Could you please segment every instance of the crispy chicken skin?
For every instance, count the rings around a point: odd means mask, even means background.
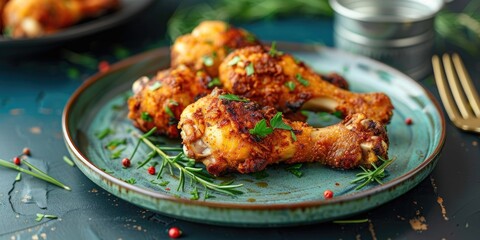
[[[339,111],[345,116],[355,113],[364,113],[367,117],[382,123],[388,123],[391,119],[393,107],[388,96],[382,93],[354,93],[343,89],[323,79],[304,63],[297,61],[292,55],[281,53],[272,54],[268,49],[258,46],[254,46],[235,50],[220,64],[219,76],[224,88],[228,91],[238,95],[244,96],[263,105],[272,106],[278,110],[287,113],[294,112],[300,109],[318,110],[334,112]]]
[[[6,5],[3,14],[3,21],[6,29],[9,29],[10,36],[14,38],[31,37],[36,37],[46,35],[57,31],[61,29],[72,25],[86,18],[93,17],[119,6],[119,0],[10,0]]]
[[[171,48],[171,63],[172,67],[180,65],[185,65],[195,70],[204,70],[212,77],[218,77],[218,67],[222,61],[232,50],[247,46],[259,45],[260,43],[252,34],[243,29],[233,27],[227,23],[220,21],[204,21],[197,26],[191,33],[178,37]]]
[[[129,112],[128,116],[136,127],[143,131],[148,131],[154,127],[157,127],[157,134],[161,134],[173,138],[179,138],[179,132],[177,125],[180,115],[185,107],[199,98],[206,95],[211,91],[207,86],[212,79],[203,72],[194,72],[183,65],[174,68],[158,72],[156,76],[151,79],[144,77],[136,81],[132,88],[134,95],[128,99]]]
[[[204,163],[208,172],[217,176],[227,172],[251,173],[263,170],[268,165],[278,163],[318,162],[335,168],[348,169],[360,166],[370,167],[370,163],[376,162],[379,156],[387,158],[388,144],[388,138],[385,127],[379,122],[368,119],[362,114],[356,114],[349,116],[338,124],[323,128],[314,128],[302,122],[294,122],[283,118],[283,122],[292,127],[296,137],[296,141],[289,130],[276,129],[270,134],[263,138],[249,133],[262,118],[268,123],[277,112],[274,108],[267,106],[263,107],[253,101],[243,102],[223,99],[219,97],[227,93],[216,88],[211,94],[188,106],[181,115],[179,125],[186,155]]]

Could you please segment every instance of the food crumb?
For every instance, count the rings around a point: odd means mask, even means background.
[[[38,235],[34,234],[36,235],[32,235],[32,240],[39,240]]]
[[[413,230],[418,231],[423,231],[427,230],[428,226],[426,223],[426,220],[424,216],[420,216],[416,218],[414,218],[409,220],[409,222]]]
[[[36,126],[37,127],[32,127],[30,128],[30,132],[33,134],[41,134],[42,131],[41,128]]]
[[[477,141],[473,141],[472,144],[472,146],[477,146],[478,144],[478,142]]]
[[[368,228],[371,234],[372,238],[372,240],[376,240],[376,238],[377,240],[376,235],[373,224],[370,220],[369,222],[369,226]]]
[[[98,190],[94,188],[90,191],[93,193],[97,193],[98,191]]]
[[[41,233],[40,236],[42,239],[46,240],[47,238],[47,234],[45,233]]]
[[[23,109],[18,109],[18,108],[16,109],[11,109],[10,111],[10,115],[15,115],[13,116],[20,115],[22,112],[23,114]]]
[[[440,206],[441,208],[441,212],[444,219],[445,220],[447,220],[445,221],[449,220],[447,216],[446,215],[446,209],[443,203],[443,198],[441,197],[437,197],[437,202]]]

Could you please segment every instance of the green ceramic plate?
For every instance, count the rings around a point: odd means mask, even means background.
[[[270,167],[264,175],[249,175],[233,174],[217,180],[219,182],[231,179],[244,185],[241,189],[244,193],[234,197],[208,192],[215,197],[204,199],[204,188],[199,186],[200,200],[191,200],[194,187],[187,183],[184,191],[177,191],[177,179],[168,174],[163,174],[162,180],[148,174],[146,168],[135,168],[145,157],[148,149],[141,147],[138,155],[132,160],[133,166],[127,169],[122,168],[121,159],[130,155],[136,142],[131,132],[138,132],[126,117],[125,99],[130,93],[130,87],[134,80],[144,75],[150,75],[169,64],[169,52],[167,48],[157,50],[139,55],[114,65],[109,72],[95,75],[84,83],[73,95],[65,107],[63,118],[63,132],[67,147],[80,170],[96,184],[126,201],[157,212],[179,218],[206,223],[241,226],[260,226],[297,225],[342,218],[378,206],[399,196],[414,187],[430,173],[435,165],[445,139],[445,121],[436,99],[415,81],[394,69],[372,60],[323,47],[291,44],[283,44],[280,48],[293,54],[315,68],[319,72],[326,73],[334,71],[344,75],[349,81],[352,90],[360,92],[381,91],[389,95],[395,107],[393,119],[388,127],[388,134],[391,142],[390,157],[397,157],[396,161],[387,169],[389,174],[382,185],[371,184],[357,192],[351,182],[358,170],[347,171],[335,170],[316,164],[306,164],[301,169],[303,176],[299,178],[285,169],[284,165]],[[106,145],[115,140],[126,141],[114,150],[107,149]],[[323,192],[328,189],[333,190],[335,197],[326,201],[323,197]],[[97,134],[108,128],[115,132],[100,140]],[[164,140],[165,144],[178,146],[179,141]],[[412,125],[405,124],[406,117],[414,120]],[[120,150],[118,158],[112,160],[112,155]],[[135,178],[135,184],[126,183]]]

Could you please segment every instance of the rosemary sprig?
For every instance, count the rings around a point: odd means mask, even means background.
[[[382,164],[381,165],[377,167],[375,163],[371,163],[373,170],[371,169],[367,169],[361,166],[360,167],[363,171],[363,172],[356,174],[356,178],[350,182],[353,184],[360,184],[355,189],[355,190],[359,190],[367,185],[372,182],[376,182],[380,184],[383,184],[381,180],[387,176],[387,174],[384,170],[396,159],[395,157],[391,159],[383,159],[383,158],[379,156],[379,158],[382,162]]]
[[[178,177],[179,181],[177,190],[184,190],[186,177],[190,178],[191,182],[191,185],[196,184],[202,185],[206,190],[205,196],[208,195],[208,190],[211,190],[232,196],[244,193],[236,189],[244,185],[242,184],[217,184],[213,182],[213,176],[205,172],[202,168],[194,166],[195,162],[194,160],[187,157],[182,152],[174,156],[167,155],[161,148],[157,146],[148,138],[156,129],[154,128],[145,134],[140,136],[136,134],[139,139],[139,142],[145,143],[148,147],[162,158],[162,161],[158,175],[159,177],[167,166],[171,174],[174,174],[173,168],[178,169]],[[176,148],[174,150],[180,150],[182,149]]]
[[[62,183],[34,166],[30,163],[25,160],[21,161],[27,166],[32,169],[32,171],[22,168],[12,163],[2,159],[0,159],[0,166],[6,167],[9,168],[28,174],[32,176],[50,183],[67,190],[70,192],[71,188]]]

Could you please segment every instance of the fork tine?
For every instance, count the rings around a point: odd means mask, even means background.
[[[447,54],[443,54],[443,61],[446,74],[448,82],[450,86],[451,91],[461,115],[465,118],[473,117],[473,113],[469,106],[468,100],[466,98],[461,86],[460,86],[457,74],[452,62],[451,57]]]
[[[473,111],[477,117],[480,117],[480,100],[477,91],[476,91],[471,79],[466,70],[462,60],[459,55],[456,53],[452,55],[453,62],[458,74],[458,76],[462,85],[466,95],[470,103],[471,107]]]
[[[461,118],[461,116],[455,105],[454,100],[451,94],[448,89],[447,82],[440,59],[436,54],[432,58],[432,64],[434,72],[435,78],[434,78],[436,82],[440,97],[445,107],[445,109],[450,119],[455,123],[455,119]]]

